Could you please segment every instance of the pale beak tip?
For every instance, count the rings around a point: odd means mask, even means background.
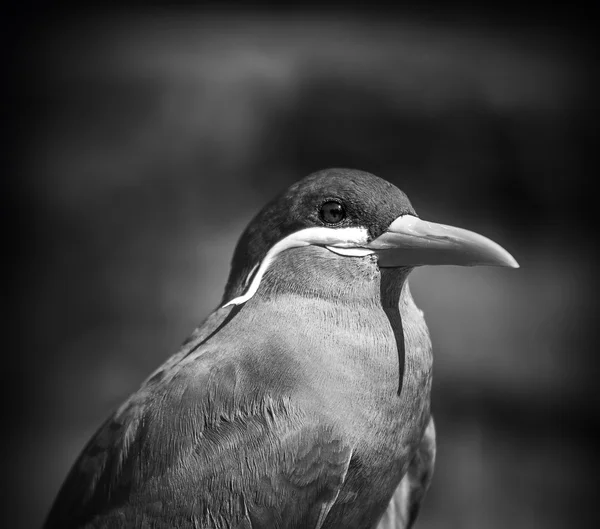
[[[507,265],[508,268],[517,269],[521,268],[520,267],[519,263],[513,258]]]

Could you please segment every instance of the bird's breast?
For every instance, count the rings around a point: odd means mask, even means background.
[[[429,412],[432,361],[430,338],[421,312],[416,306],[406,285],[399,294],[397,302],[388,309],[383,307],[380,296],[354,303],[334,298],[328,299],[289,293],[263,299],[259,297],[251,301],[255,306],[248,312],[250,329],[260,327],[262,343],[252,344],[252,333],[246,333],[253,353],[246,359],[246,365],[256,380],[269,380],[269,385],[291,397],[292,402],[334,424],[355,448],[363,477],[381,475],[383,469],[395,468],[390,481],[399,480],[422,434]]]

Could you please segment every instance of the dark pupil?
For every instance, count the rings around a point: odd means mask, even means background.
[[[328,223],[337,223],[343,220],[345,216],[345,214],[343,206],[337,202],[331,201],[325,203],[321,208],[321,216],[324,221]]]

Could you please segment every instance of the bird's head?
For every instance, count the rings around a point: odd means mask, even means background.
[[[376,258],[379,268],[412,267],[422,265],[491,265],[518,268],[516,260],[498,244],[479,234],[460,228],[429,222],[419,219],[407,196],[394,185],[369,173],[347,169],[328,169],[314,173],[295,183],[261,210],[250,223],[240,238],[234,254],[231,270],[224,297],[225,305],[238,305],[248,300],[256,293],[265,274],[281,254],[293,248],[313,246],[325,249],[339,259]]]

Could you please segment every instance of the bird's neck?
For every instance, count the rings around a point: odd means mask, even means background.
[[[283,340],[290,338],[291,343],[302,343],[304,359],[311,365],[323,364],[323,376],[345,376],[343,366],[351,368],[355,376],[377,381],[376,388],[384,392],[396,393],[401,385],[406,346],[412,349],[412,341],[405,343],[407,338],[411,339],[414,333],[405,334],[404,321],[412,327],[415,307],[406,281],[410,268],[379,269],[375,257],[342,257],[323,248],[309,246],[288,250],[280,255],[265,275],[254,297],[246,304],[257,309],[240,313],[269,315],[260,324],[265,328],[274,323],[276,334],[285,329]],[[333,369],[336,374],[327,373],[327,369]]]

